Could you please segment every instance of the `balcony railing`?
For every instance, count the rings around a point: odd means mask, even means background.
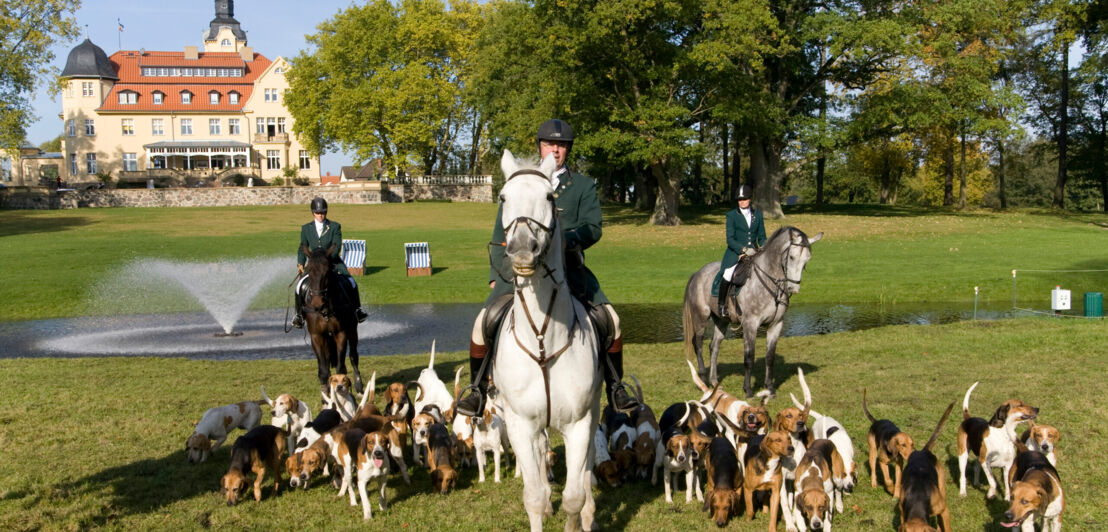
[[[390,182],[394,182],[402,184],[425,185],[492,185],[492,175],[432,175],[430,176],[408,176],[400,178],[389,179]]]

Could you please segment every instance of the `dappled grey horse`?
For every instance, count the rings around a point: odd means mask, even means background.
[[[686,287],[684,298],[683,323],[686,357],[695,352],[700,375],[705,376],[702,348],[707,323],[711,321],[714,326],[710,350],[710,373],[707,377],[712,386],[718,384],[717,362],[720,345],[725,336],[726,328],[730,323],[741,323],[744,351],[745,378],[743,387],[747,398],[752,396],[751,371],[755,358],[755,344],[758,328],[763,324],[767,326],[767,342],[765,387],[771,394],[776,393],[772,375],[776,344],[783,327],[783,317],[788,307],[790,295],[799,292],[802,272],[811,256],[810,246],[822,238],[822,232],[809,239],[805,233],[795,227],[787,226],[776,230],[763,247],[752,259],[749,276],[737,294],[733,291],[727,302],[730,318],[722,318],[715,314],[717,300],[711,293],[713,281],[720,267],[720,261],[709,263],[692,275]],[[737,312],[736,301],[742,313]]]

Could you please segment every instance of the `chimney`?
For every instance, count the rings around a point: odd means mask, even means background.
[[[195,46],[186,46],[184,50],[184,59],[190,60],[194,60],[198,59],[198,48]]]
[[[248,62],[252,62],[254,59],[254,55],[253,48],[249,46],[242,46],[239,50],[239,54],[243,61]]]

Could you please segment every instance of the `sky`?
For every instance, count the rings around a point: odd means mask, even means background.
[[[76,15],[77,23],[82,26],[82,35],[76,40],[58,43],[53,47],[54,57],[52,66],[57,74],[64,68],[69,52],[86,37],[110,55],[119,49],[136,50],[183,51],[185,46],[194,45],[203,50],[202,33],[207,31],[215,10],[213,0],[84,0]],[[307,47],[305,35],[314,33],[318,24],[351,5],[351,0],[234,0],[234,15],[246,32],[249,46],[271,60],[279,57],[292,58]],[[60,94],[52,98],[45,89],[46,83],[40,83],[38,93],[32,103],[37,120],[27,129],[27,141],[35,145],[51,140],[62,133],[63,123],[57,116],[61,109]],[[342,153],[324,154],[321,160],[321,173],[338,174],[341,166],[353,164],[352,157]],[[119,33],[117,19],[125,28]]]

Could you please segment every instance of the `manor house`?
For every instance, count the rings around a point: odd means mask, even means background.
[[[119,183],[156,181],[179,186],[214,180],[228,180],[234,173],[272,183],[276,178],[286,179],[288,168],[313,184],[319,183],[319,159],[308,152],[292,132],[293,119],[284,105],[289,65],[281,56],[271,60],[247,46],[247,37],[233,13],[233,0],[215,0],[215,17],[202,34],[203,48],[186,45],[182,51],[119,50],[110,56],[87,39],[71,51],[61,76],[64,80],[62,117],[63,123],[61,177],[70,184],[91,183],[110,177]]]

